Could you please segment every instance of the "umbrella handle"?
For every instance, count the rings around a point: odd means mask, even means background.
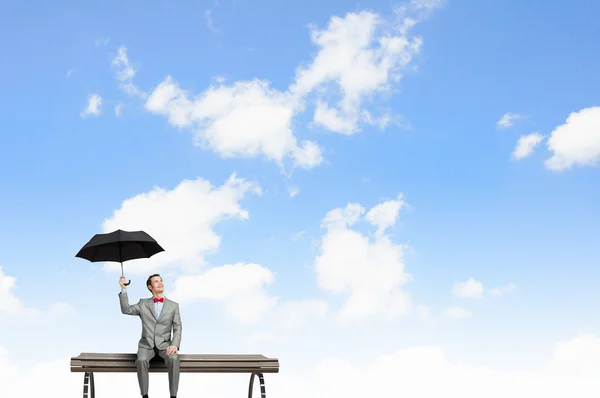
[[[121,261],[121,264],[122,276],[124,276],[123,271],[123,265]],[[123,285],[128,286],[131,282],[131,280],[127,280],[129,281]]]

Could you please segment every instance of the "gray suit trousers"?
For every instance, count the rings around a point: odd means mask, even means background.
[[[178,391],[180,367],[180,362],[179,355],[177,354],[166,355],[166,350],[159,350],[158,348],[150,349],[139,347],[137,353],[136,366],[137,370],[137,374],[141,395],[148,394],[149,384],[149,361],[158,353],[164,360],[168,369],[168,376],[170,395],[172,396],[176,396]]]

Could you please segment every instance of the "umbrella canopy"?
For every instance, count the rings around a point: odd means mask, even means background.
[[[86,245],[85,244],[75,256],[93,262],[120,262],[123,275],[123,268],[122,263],[129,260],[143,258],[149,258],[158,253],[164,250],[150,235],[143,231],[124,231],[119,229],[110,233],[100,234],[95,234]],[[131,280],[125,285],[129,285]]]

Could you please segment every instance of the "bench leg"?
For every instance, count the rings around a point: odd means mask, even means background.
[[[84,375],[83,396],[83,398],[95,398],[95,392],[94,379],[93,372],[85,372]]]
[[[258,376],[260,382],[261,398],[266,398],[266,392],[265,387],[264,378],[262,373],[252,373],[250,377],[249,390],[248,394],[248,398],[252,398],[253,394],[253,385],[255,376]]]

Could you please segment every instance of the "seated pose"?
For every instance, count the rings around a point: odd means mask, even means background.
[[[119,295],[121,310],[123,314],[139,316],[142,323],[142,332],[138,347],[136,363],[137,375],[141,394],[143,398],[148,398],[149,378],[149,361],[157,354],[164,360],[168,369],[168,375],[170,394],[171,398],[176,398],[179,383],[180,361],[178,354],[181,341],[182,324],[179,309],[179,304],[164,297],[164,286],[160,274],[152,274],[147,281],[147,287],[152,294],[152,298],[142,299],[136,304],[130,306],[125,285],[125,277],[121,276],[119,283],[122,290]]]

